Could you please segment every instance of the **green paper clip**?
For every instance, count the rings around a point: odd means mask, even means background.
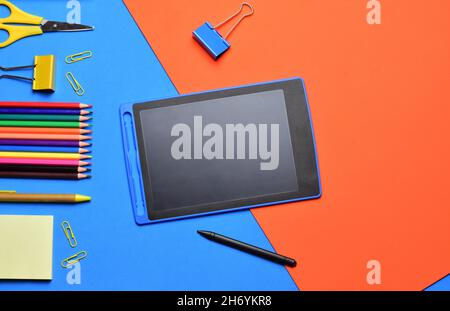
[[[73,89],[78,96],[82,96],[84,93],[84,89],[71,72],[67,72],[66,75],[66,77]]]
[[[77,53],[70,55],[65,58],[65,62],[68,64],[70,64],[89,58],[91,58],[93,54],[92,51],[88,50],[89,51],[85,51]]]
[[[61,224],[62,227],[65,235],[68,241],[70,246],[73,248],[77,246],[77,241],[74,234],[70,224],[68,221],[63,221]]]
[[[77,263],[81,260],[87,257],[87,252],[83,250],[65,259],[61,262],[61,266],[64,268],[67,268]]]

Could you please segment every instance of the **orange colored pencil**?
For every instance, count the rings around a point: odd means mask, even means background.
[[[74,134],[76,135],[89,134],[93,132],[91,130],[76,128],[49,128],[41,127],[43,128],[35,127],[37,128],[31,127],[0,127],[0,133],[32,133],[55,134]]]
[[[55,134],[35,133],[0,133],[0,139],[12,139],[39,140],[68,140],[75,141],[90,140],[91,138],[92,137],[83,135],[63,134]]]

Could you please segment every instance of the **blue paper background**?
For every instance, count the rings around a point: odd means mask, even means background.
[[[435,283],[431,285],[424,290],[429,291],[450,291],[450,274],[448,274],[448,275],[439,280]]]
[[[55,216],[53,280],[49,282],[9,281],[0,281],[0,290],[297,290],[296,286],[285,268],[272,263],[208,241],[198,236],[195,230],[203,229],[216,231],[270,249],[271,245],[249,211],[238,212],[165,223],[141,227],[135,225],[129,198],[119,123],[119,106],[124,103],[177,94],[176,90],[130,15],[121,0],[81,0],[82,23],[96,26],[95,31],[82,33],[57,33],[27,38],[0,50],[0,65],[5,67],[32,64],[34,55],[56,54],[57,58],[57,92],[51,95],[32,93],[30,85],[24,82],[0,80],[0,100],[31,101],[78,101],[94,104],[93,177],[90,181],[51,181],[0,179],[0,188],[22,192],[79,193],[93,196],[93,200],[90,204],[64,205],[0,204],[0,214],[38,214]],[[26,11],[52,20],[65,21],[68,11],[65,0],[14,0],[14,4]],[[67,270],[60,267],[61,260],[79,250],[86,250],[89,256],[81,262],[81,285],[69,285],[66,281]],[[69,220],[78,239],[79,246],[75,249],[70,248],[60,227],[62,220]],[[70,65],[64,63],[64,56],[86,50],[93,50],[94,58]],[[77,97],[63,75],[70,70],[87,91],[83,97]],[[32,75],[31,71],[24,71],[24,75]],[[5,10],[0,10],[1,17]],[[0,40],[5,37],[0,33]]]

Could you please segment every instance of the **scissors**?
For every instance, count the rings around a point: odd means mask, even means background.
[[[95,27],[76,24],[74,24],[63,22],[48,21],[42,17],[32,15],[21,10],[10,2],[5,0],[0,0],[0,6],[4,6],[8,8],[10,12],[9,16],[4,18],[0,18],[0,30],[6,31],[8,34],[6,41],[0,42],[0,48],[5,47],[23,38],[36,35],[40,35],[47,32],[57,32],[61,31],[68,32],[93,30]]]

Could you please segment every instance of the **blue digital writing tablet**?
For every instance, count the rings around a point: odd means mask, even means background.
[[[182,218],[317,198],[321,195],[321,189],[314,137],[303,79],[294,78],[286,80],[250,85],[154,100],[148,102],[123,105],[120,110],[127,170],[135,218],[138,225]]]

